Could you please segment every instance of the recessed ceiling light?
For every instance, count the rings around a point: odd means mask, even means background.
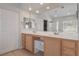
[[[46,9],[50,9],[49,5],[48,7],[47,5]]]
[[[36,10],[36,13],[39,13],[39,10]]]
[[[43,5],[45,3],[40,3],[40,5]]]
[[[32,11],[32,9],[33,8],[29,7],[29,11]]]

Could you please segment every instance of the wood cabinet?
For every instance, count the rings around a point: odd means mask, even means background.
[[[26,34],[22,33],[22,48],[24,48],[25,50],[26,46]]]
[[[44,39],[44,46],[45,44],[44,51],[44,55],[47,56],[60,56],[61,54],[61,40],[56,38],[52,38],[46,37]]]
[[[26,34],[26,49],[30,51],[31,52],[33,52],[33,39],[32,35]]]
[[[77,41],[77,52],[76,50],[78,57],[79,55],[79,41]]]
[[[22,48],[26,49],[31,52],[34,52],[34,40],[39,39],[39,37],[34,35],[26,34],[22,33]]]
[[[74,40],[68,40],[64,39],[66,40],[62,40],[62,55],[67,56],[75,56],[76,54],[76,45],[75,47],[76,43]]]
[[[79,57],[79,41],[77,40],[71,40],[58,38],[52,37],[40,36],[36,35],[24,34],[23,32],[22,37],[22,44],[23,48],[24,48],[30,51],[30,52],[34,52],[34,40],[41,38],[43,40],[44,44],[44,55],[47,56],[62,56],[60,55],[65,56],[74,56],[78,55]]]

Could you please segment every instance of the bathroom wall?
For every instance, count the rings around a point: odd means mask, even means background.
[[[77,10],[78,14],[77,12],[78,17],[77,15],[78,23],[77,21],[78,25],[77,23],[78,27],[78,37],[79,39],[79,4],[78,2],[77,8],[78,8]]]
[[[19,25],[20,27],[19,22],[19,13],[15,11],[6,9],[1,9],[0,7],[0,14],[1,12],[0,17],[0,54],[13,50],[19,49],[19,45],[20,35],[19,37],[20,34],[19,28],[20,29]]]
[[[1,14],[1,8],[0,11],[0,53],[2,49],[2,25]]]

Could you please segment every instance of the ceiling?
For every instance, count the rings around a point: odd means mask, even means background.
[[[35,14],[40,18],[45,18],[43,19],[47,18],[46,19],[48,18],[49,19],[57,17],[61,17],[66,16],[76,15],[77,9],[77,4],[75,3],[52,3],[48,4],[45,4],[41,6],[40,7],[40,3],[39,5],[38,3],[39,7],[37,5],[33,4],[31,7],[33,8],[33,5],[35,7],[36,6],[38,7],[34,8],[35,9],[31,12]],[[35,11],[38,10],[40,11],[39,14],[36,14]],[[50,9],[48,10],[47,11],[46,6],[50,6]]]
[[[45,3],[42,5],[39,4],[41,3],[0,3],[0,7],[5,8],[7,7],[8,9],[9,7],[18,8],[23,10],[30,11],[28,10],[30,6],[32,8],[32,12],[37,11],[35,10],[40,10],[40,11],[44,10],[45,12],[46,7],[49,6],[52,8],[50,9],[58,7],[58,6],[60,6],[55,3]]]
[[[47,11],[49,10],[46,10],[47,5],[48,6],[52,7],[50,8],[53,9],[59,7],[59,5],[55,3],[45,3],[42,5],[39,4],[41,3],[26,3],[24,4],[25,3],[21,4],[21,9],[23,9],[29,11],[28,8],[31,7],[32,8],[32,12],[36,12],[34,11],[39,10],[40,12],[41,13]]]
[[[47,11],[51,12],[55,12],[53,13],[58,12],[71,12],[72,14],[72,12],[77,10],[77,4],[75,3],[45,3],[42,5],[39,4],[41,3],[23,3],[18,5],[21,7],[19,8],[27,11],[30,11],[28,10],[30,6],[32,9],[32,11],[30,12],[35,13],[36,10],[39,10],[39,13],[49,12]],[[47,10],[46,7],[49,6],[51,8]]]
[[[50,17],[54,18],[55,17],[59,17],[72,15],[76,15],[77,9],[77,4],[62,4],[62,5],[64,8],[61,7],[53,9],[45,13],[46,15],[47,13]]]
[[[45,3],[42,5],[39,4],[41,3],[26,3],[24,4],[25,3],[21,4],[21,7],[20,8],[29,12],[28,8],[31,7],[32,9],[32,11],[31,12],[36,15],[40,17],[44,17],[42,18],[46,17],[44,18],[50,18],[59,17],[71,15],[75,15],[77,10],[77,4],[75,3]],[[36,10],[39,10],[39,13],[37,15]],[[51,9],[46,9],[47,6],[51,7],[49,8]]]
[[[28,12],[29,12],[29,7],[33,9],[32,10],[31,12],[34,14],[38,15],[39,16],[40,14],[40,17],[49,17],[47,18],[59,17],[63,16],[72,15],[76,14],[77,8],[77,4],[75,3],[45,3],[42,5],[39,4],[41,3],[3,3],[5,4],[0,3],[0,7],[3,8],[10,8],[17,9],[24,10]],[[39,10],[39,14],[36,13],[36,10]],[[46,9],[46,7],[48,7],[49,5],[50,9]]]

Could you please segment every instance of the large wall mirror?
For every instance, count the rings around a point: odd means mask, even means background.
[[[50,10],[46,11],[45,9],[42,13],[42,10],[38,10],[41,12],[38,14],[34,14],[36,18],[36,20],[31,18],[27,18],[25,17],[23,18],[24,22],[24,28],[29,29],[33,29],[34,28],[38,30],[36,31],[41,31],[54,32],[60,33],[65,32],[71,32],[71,33],[75,32],[76,34],[77,30],[77,20],[78,22],[77,17],[77,4],[75,3],[60,3],[54,4],[59,7],[52,8],[54,7],[52,7],[53,3],[49,6],[51,6]]]

